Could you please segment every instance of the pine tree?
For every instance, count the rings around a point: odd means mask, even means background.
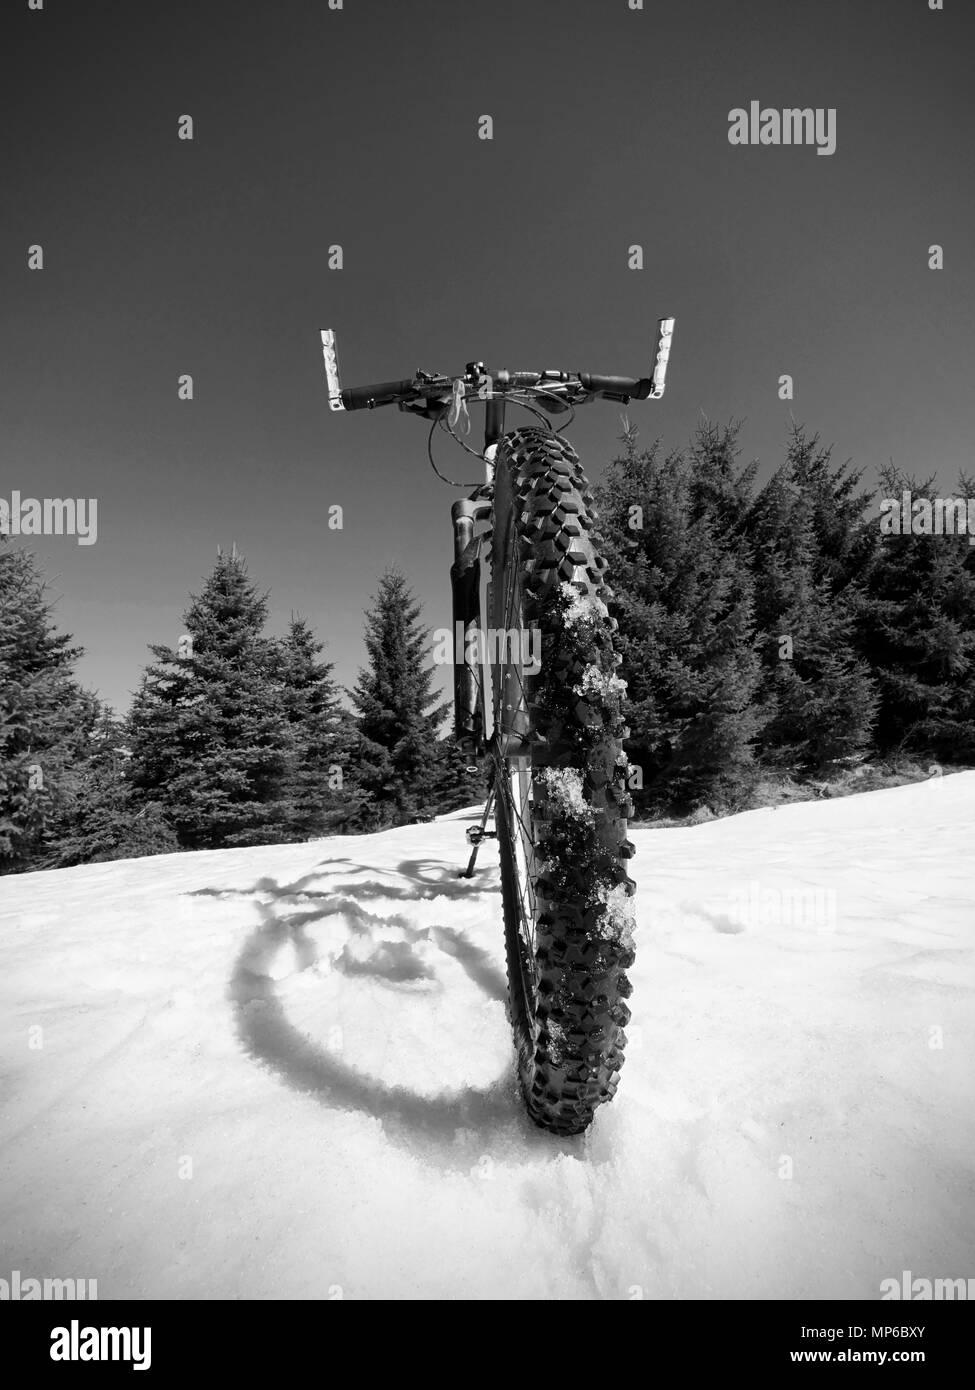
[[[621,674],[627,682],[628,757],[639,771],[631,776],[632,794],[638,809],[689,809],[706,804],[734,806],[744,802],[755,775],[752,745],[761,721],[754,704],[760,669],[754,648],[751,576],[743,561],[739,522],[748,488],[748,475],[733,472],[734,435],[705,426],[692,447],[690,460],[677,451],[662,459],[658,443],[639,453],[631,440],[623,456],[614,460],[597,495],[623,656]]]
[[[687,493],[688,513],[693,521],[708,520],[723,548],[741,551],[741,539],[758,467],[755,460],[742,469],[738,467],[740,422],[730,422],[723,427],[705,418],[699,424],[691,441]]]
[[[354,733],[342,707],[332,664],[319,659],[324,647],[303,619],[293,616],[280,650],[279,678],[283,686],[285,711],[292,737],[282,798],[286,805],[285,826],[289,839],[306,840],[338,832],[345,826],[354,824],[361,813],[365,797],[346,785]]]
[[[131,782],[146,798],[158,801],[175,829],[182,847],[192,849],[275,842],[283,838],[289,810],[283,798],[292,736],[277,668],[278,647],[263,635],[268,600],[257,592],[235,547],[230,555],[218,551],[218,561],[200,596],[193,596],[183,622],[192,645],[181,651],[160,645],[150,647],[157,660],[146,671],[130,715]]]
[[[369,665],[361,670],[352,697],[357,716],[357,738],[353,754],[352,785],[366,801],[360,819],[366,827],[395,824],[455,809],[475,799],[460,751],[438,734],[450,704],[438,701],[433,689],[433,671],[429,659],[429,633],[420,625],[421,605],[415,600],[402,573],[391,569],[381,577],[377,594],[365,616],[365,643]]]
[[[859,572],[865,561],[868,539],[862,512],[866,495],[855,491],[860,474],[848,474],[849,464],[833,468],[830,449],[823,449],[798,426],[793,426],[785,460],[753,501],[744,522],[755,580],[756,623],[765,676],[761,695],[766,717],[758,745],[761,760],[773,770],[805,775],[830,771],[832,764],[856,759],[868,746],[877,702],[874,683],[855,646],[855,621],[859,603]]]
[[[860,644],[876,678],[881,697],[875,737],[881,753],[904,751],[934,756],[947,763],[970,763],[975,760],[975,568],[967,536],[915,534],[880,535],[867,577],[858,623]],[[891,465],[880,473],[883,496],[898,499],[906,489],[916,500],[934,497],[934,479],[919,482]]]
[[[158,803],[141,799],[125,777],[129,753],[124,744],[123,725],[102,705],[90,735],[85,756],[71,768],[73,796],[53,824],[47,848],[38,867],[51,868],[176,852],[180,846]]]
[[[851,460],[836,466],[832,461],[832,446],[821,446],[819,434],[807,434],[805,427],[793,422],[787,450],[785,477],[809,509],[814,542],[814,566],[816,579],[826,576],[834,593],[846,592],[851,598],[871,561],[876,546],[876,532],[866,515],[874,493],[860,487],[864,469],[851,470]]]
[[[56,632],[44,582],[32,553],[12,546],[0,537],[0,871],[9,872],[35,867],[49,840],[55,820],[69,808],[74,794],[72,767],[85,753],[88,736],[96,718],[96,702],[79,687],[72,670],[81,653],[69,635]]]
[[[854,612],[846,589],[836,594],[818,548],[813,508],[790,481],[787,465],[776,473],[758,499],[751,517],[759,646],[766,673],[766,717],[757,746],[764,763],[777,770],[805,775],[830,771],[831,765],[852,760],[868,747],[877,701],[874,683],[854,647]]]

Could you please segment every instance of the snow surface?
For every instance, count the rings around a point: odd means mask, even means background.
[[[634,831],[638,929],[630,1048],[619,1095],[583,1140],[559,1141],[530,1126],[518,1105],[506,1019],[496,844],[487,842],[473,884],[455,877],[469,850],[462,832],[473,811],[381,834],[288,846],[177,855],[8,878],[0,886],[0,1037],[3,1072],[0,1147],[0,1276],[97,1278],[99,1297],[594,1298],[878,1298],[883,1278],[975,1276],[975,772],[908,787],[751,813],[690,828]]]

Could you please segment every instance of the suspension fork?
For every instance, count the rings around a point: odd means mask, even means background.
[[[516,713],[521,689],[521,680],[510,664],[505,663],[502,651],[497,649],[497,658],[501,666],[501,685],[493,691],[495,735],[500,731],[510,744],[511,736],[519,743],[524,739],[527,729],[525,717]],[[488,481],[493,481],[494,458],[505,427],[505,399],[503,394],[495,394],[488,397],[486,404],[485,429],[485,458],[488,465]],[[508,652],[508,657],[517,660],[517,654]],[[492,572],[492,584],[497,580]],[[495,543],[504,538],[495,537]]]
[[[465,750],[475,751],[484,745],[484,712],[482,694],[483,675],[481,633],[483,627],[480,602],[481,580],[480,556],[482,540],[474,535],[476,523],[490,518],[492,508],[488,498],[493,482],[493,467],[497,444],[504,432],[505,404],[503,395],[491,395],[486,402],[484,449],[486,471],[485,486],[470,497],[454,503],[451,510],[454,545],[454,561],[451,571],[454,660],[454,735]]]
[[[454,734],[461,747],[473,754],[483,742],[483,720],[480,697],[481,678],[480,543],[474,536],[475,525],[485,506],[478,507],[475,497],[456,501],[451,509],[454,539],[454,562],[451,568],[453,653],[454,657]]]
[[[454,535],[454,563],[451,568],[453,629],[454,637],[454,720],[455,736],[463,748],[478,752],[484,747],[486,702],[490,696],[483,688],[484,669],[480,639],[482,631],[480,553],[485,538],[474,536],[476,521],[493,519],[494,458],[505,427],[505,402],[503,396],[493,395],[486,402],[484,442],[485,485],[469,498],[454,503],[451,512]],[[468,832],[472,850],[467,868],[460,876],[472,878],[480,843],[492,834],[486,829],[495,798],[496,785],[492,781],[479,828]]]

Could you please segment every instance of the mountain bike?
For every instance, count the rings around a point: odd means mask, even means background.
[[[492,784],[479,825],[467,829],[472,849],[465,875],[472,876],[479,845],[490,836],[499,841],[509,1006],[521,1087],[530,1118],[558,1136],[578,1134],[588,1127],[598,1106],[614,1097],[623,1060],[630,987],[626,974],[634,959],[632,897],[635,887],[624,866],[634,852],[625,827],[633,808],[628,794],[617,630],[593,506],[594,496],[576,454],[562,434],[580,404],[599,398],[624,404],[663,396],[675,320],[660,319],[651,376],[638,378],[565,372],[489,370],[482,362],[469,362],[457,377],[417,371],[410,378],[350,389],[341,387],[335,332],[321,331],[330,409],[339,412],[391,405],[430,422],[428,458],[441,480],[471,491],[452,506],[454,561],[451,567],[454,681],[454,734],[470,759],[486,758]],[[437,468],[432,441],[441,429],[478,460],[484,472],[477,482],[456,483]],[[472,403],[484,406],[483,448],[468,444]],[[528,411],[535,423],[505,432],[506,410],[513,405]],[[548,418],[568,415],[560,430]]]

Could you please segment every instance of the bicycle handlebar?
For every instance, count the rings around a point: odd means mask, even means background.
[[[329,393],[329,405],[332,410],[355,410],[393,404],[406,408],[421,402],[448,401],[457,381],[487,398],[524,390],[564,397],[575,390],[575,400],[599,397],[617,401],[656,399],[662,398],[675,320],[667,317],[659,321],[655,359],[652,375],[646,378],[546,371],[535,373],[499,371],[492,374],[480,363],[468,363],[463,376],[455,378],[418,372],[411,378],[343,390],[340,383],[335,336],[333,330],[322,330],[321,336]]]
[[[650,379],[584,374],[559,374],[561,381],[548,380],[540,373],[509,373],[506,380],[492,375],[492,390],[496,395],[526,389],[543,393],[557,385],[579,385],[586,395],[601,396],[610,399],[627,400],[631,398],[648,399],[654,386]],[[342,407],[346,410],[370,409],[389,404],[407,403],[427,396],[442,397],[450,394],[450,383],[438,387],[426,386],[415,378],[354,388],[342,389],[340,395]]]
[[[648,399],[652,392],[654,384],[651,378],[634,379],[629,377],[580,374],[580,380],[583,388],[590,392],[610,399],[627,398]]]
[[[344,409],[353,410],[394,403],[402,399],[408,398],[416,394],[416,380],[412,378],[393,382],[380,383],[375,385],[341,390],[341,401]]]

